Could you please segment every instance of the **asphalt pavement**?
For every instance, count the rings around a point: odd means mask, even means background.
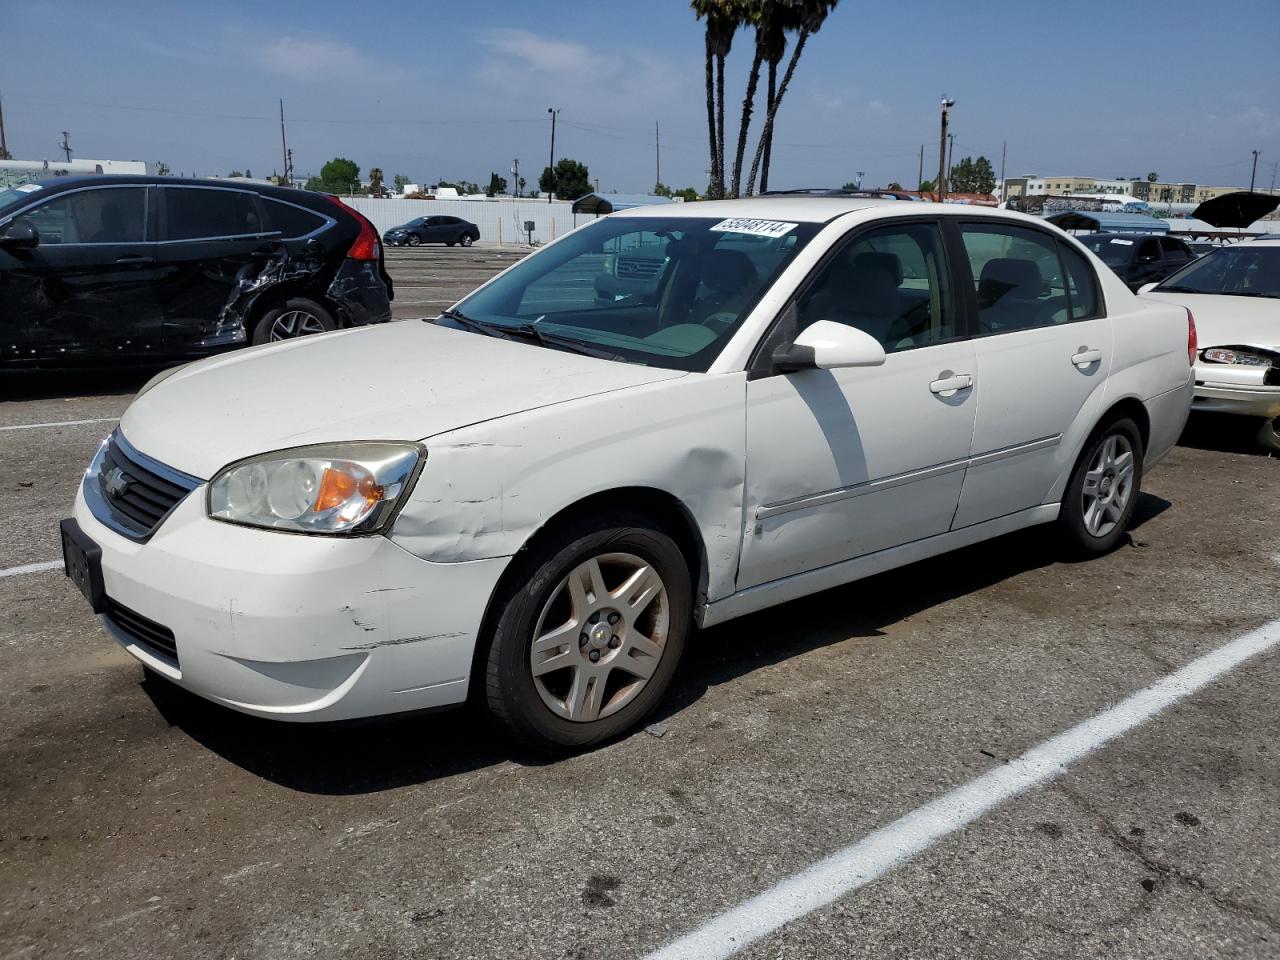
[[[0,750],[0,958],[88,956],[118,958],[643,958],[730,911],[829,856],[1012,763],[1032,749],[1280,616],[1280,462],[1255,451],[1230,424],[1197,420],[1165,463],[1147,479],[1132,533],[1115,553],[1085,563],[1064,562],[1043,530],[1029,530],[698,633],[669,697],[648,729],[585,755],[549,762],[515,752],[469,711],[339,728],[292,726],[240,717],[151,680],[105,633],[58,568],[27,569],[57,561],[56,521],[67,513],[82,470],[145,373],[117,372],[85,378],[22,380],[0,408]],[[742,958],[984,957],[1268,958],[1280,955],[1280,655],[1273,646],[920,850],[869,881],[742,947]],[[434,266],[439,250],[392,259],[402,304],[444,304],[473,280]]]

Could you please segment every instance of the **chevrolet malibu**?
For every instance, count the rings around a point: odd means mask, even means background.
[[[632,728],[662,699],[692,631],[1024,527],[1053,524],[1075,553],[1098,554],[1117,544],[1133,514],[1143,476],[1173,446],[1189,411],[1196,332],[1185,307],[1141,300],[1078,242],[1040,220],[1004,211],[872,199],[783,197],[637,209],[597,220],[514,265],[434,320],[336,332],[196,362],[148,383],[93,459],[62,531],[66,568],[114,638],[153,673],[236,711],[287,720],[326,721],[433,708],[475,699],[510,734],[540,749],[582,748]],[[659,265],[626,299],[601,302],[594,282],[625,256]]]

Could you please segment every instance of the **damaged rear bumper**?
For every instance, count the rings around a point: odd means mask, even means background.
[[[244,713],[291,721],[332,721],[458,704],[466,698],[473,653],[484,611],[508,558],[437,564],[417,558],[385,537],[339,538],[300,536],[221,523],[204,515],[202,486],[178,505],[146,544],[127,540],[97,521],[80,492],[73,513],[83,532],[101,548],[103,583],[110,604],[102,623],[130,654],[158,673],[191,692]],[[171,633],[172,654],[153,641],[156,626]]]
[[[344,326],[357,326],[391,321],[391,296],[389,285],[384,279],[377,263],[372,261],[359,261],[348,259],[339,268],[334,280],[327,290],[326,297],[338,308]]]

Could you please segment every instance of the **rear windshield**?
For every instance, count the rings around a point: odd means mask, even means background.
[[[1160,291],[1212,294],[1280,299],[1280,244],[1246,244],[1225,248],[1220,248],[1204,255],[1165,280],[1156,289]]]
[[[631,362],[704,372],[765,291],[818,230],[820,224],[682,217],[665,218],[608,216],[532,256],[457,305],[462,316],[494,326],[528,327],[597,349]]]

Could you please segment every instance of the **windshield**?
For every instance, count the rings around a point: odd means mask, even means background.
[[[1155,290],[1163,291],[1275,298],[1280,299],[1280,245],[1240,244],[1232,247],[1217,249],[1199,258],[1158,285]]]
[[[443,316],[441,325],[464,326],[466,319],[515,331],[529,327],[558,341],[571,341],[627,361],[684,370],[704,372],[773,280],[817,231],[820,225],[771,221],[608,216],[533,255],[457,305],[463,322]]]
[[[1092,235],[1077,238],[1106,264],[1110,266],[1120,266],[1129,263],[1136,242],[1131,239],[1105,235]]]

